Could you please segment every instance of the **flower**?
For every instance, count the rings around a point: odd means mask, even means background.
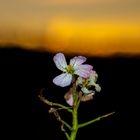
[[[72,89],[70,89],[65,95],[64,97],[68,105],[69,104],[71,106],[75,105],[74,104],[74,101],[72,91]],[[93,99],[94,92],[93,94],[93,92],[89,94],[85,95],[81,95],[83,94],[80,92],[77,93],[80,99],[80,101],[85,102]]]
[[[80,77],[78,77],[76,81],[76,85],[81,87],[81,92],[82,90],[83,94],[87,95],[91,94],[94,95],[95,94],[93,90],[90,90],[90,88],[94,86],[96,91],[99,92],[101,91],[101,87],[96,83],[98,76],[96,72],[97,71],[94,71],[92,70],[88,78],[87,79]]]
[[[87,59],[85,57],[81,56],[75,56],[74,58],[70,59],[70,63],[68,66],[64,55],[65,54],[59,53],[57,53],[54,57],[53,59],[55,64],[57,68],[63,72],[63,73],[59,75],[53,79],[53,83],[57,85],[57,86],[64,87],[68,86],[70,85],[72,81],[73,75],[77,75],[84,78],[88,78],[93,68],[92,66],[87,64],[83,64]]]
[[[94,71],[92,70],[88,78],[86,78],[78,77],[75,84],[76,84],[76,87],[80,86],[80,88],[81,88],[79,92],[77,90],[77,94],[80,99],[80,101],[85,102],[93,99],[93,95],[95,94],[95,91],[89,88],[94,87],[96,88],[94,89],[98,92],[102,91],[101,90],[101,87],[96,83],[98,76],[96,72],[97,71]],[[71,106],[73,106],[74,102],[73,95],[73,86],[64,96],[65,99],[68,105],[69,104]]]

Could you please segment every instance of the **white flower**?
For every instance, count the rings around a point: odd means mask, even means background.
[[[57,68],[63,72],[63,73],[59,75],[53,79],[53,83],[61,87],[65,87],[70,85],[72,81],[72,78],[74,74],[84,78],[88,78],[93,68],[92,66],[87,64],[83,64],[87,59],[85,57],[81,56],[77,56],[73,58],[70,60],[70,64],[68,66],[64,55],[65,54],[59,53],[58,53],[54,56],[54,60],[53,58],[55,64]]]
[[[90,94],[94,94],[94,91],[89,89],[94,86],[96,91],[99,92],[101,91],[101,87],[97,84],[96,83],[98,76],[96,72],[92,70],[88,78],[86,78],[78,77],[76,81],[76,85],[78,86],[78,85],[81,87],[81,91],[86,95]]]

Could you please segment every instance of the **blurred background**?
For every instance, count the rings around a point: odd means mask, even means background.
[[[96,94],[94,100],[81,104],[79,112],[79,120],[80,122],[89,120],[100,115],[114,111],[116,112],[114,115],[88,127],[81,129],[78,134],[77,139],[105,139],[124,138],[132,136],[137,138],[137,131],[139,107],[138,95],[139,91],[140,66],[140,0],[73,0],[69,1],[63,0],[26,0],[22,1],[14,0],[0,0],[0,78],[0,88],[2,108],[2,114],[4,125],[2,125],[3,130],[8,134],[4,137],[10,136],[18,139],[22,137],[34,139],[35,138],[40,140],[45,139],[66,139],[60,129],[60,124],[56,121],[53,115],[48,114],[48,107],[39,101],[37,97],[41,89],[45,87],[44,95],[52,101],[58,102],[66,104],[63,97],[70,87],[64,88],[59,88],[52,83],[53,78],[61,72],[54,66],[53,57],[57,52],[61,52],[65,54],[68,61],[72,57],[76,55],[82,55],[88,58],[87,63],[91,63],[99,75],[98,83],[101,85],[102,89],[101,93]],[[64,112],[63,117],[70,122],[71,116]]]
[[[93,56],[98,55],[110,55],[116,53],[140,54],[140,0],[73,0],[69,1],[63,0],[26,0],[22,1],[14,0],[0,0],[0,43],[4,46],[8,44],[7,48],[12,44],[20,45],[22,48],[40,50],[53,52],[57,52],[59,51],[67,53],[78,53],[85,54]]]

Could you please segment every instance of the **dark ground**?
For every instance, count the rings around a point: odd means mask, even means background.
[[[0,88],[2,113],[1,114],[2,118],[1,129],[5,131],[4,138],[5,140],[9,135],[11,140],[12,138],[20,140],[25,137],[26,139],[51,140],[65,140],[65,137],[61,131],[59,123],[55,119],[52,115],[48,114],[46,106],[38,100],[37,96],[42,88],[46,89],[45,95],[52,101],[59,102],[66,104],[63,97],[68,88],[62,88],[55,86],[52,82],[53,78],[61,72],[54,66],[53,60],[53,54],[29,51],[24,50],[15,48],[16,49],[0,49],[0,81],[1,83]],[[91,139],[95,140],[106,139],[112,140],[117,139],[126,139],[132,137],[133,140],[137,139],[138,133],[137,135],[139,116],[138,118],[140,101],[139,102],[140,86],[140,56],[126,56],[116,55],[116,56],[105,58],[88,58],[87,62],[93,65],[99,76],[98,83],[101,85],[102,89],[101,93],[96,94],[94,100],[81,104],[79,112],[79,122],[89,120],[100,115],[114,111],[116,112],[114,115],[101,121],[86,127],[80,130],[77,137],[77,140],[82,140]],[[68,114],[64,113],[63,115],[69,122],[72,117]]]

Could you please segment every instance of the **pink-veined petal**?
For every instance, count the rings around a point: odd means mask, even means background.
[[[64,72],[66,72],[66,69],[67,65],[66,60],[64,54],[60,53],[57,53],[54,57],[53,59],[55,64],[57,68]]]
[[[73,98],[73,94],[72,96],[73,88],[71,88],[64,96],[65,99],[67,103],[71,106],[73,106],[73,101],[74,103]]]
[[[72,75],[67,73],[62,73],[64,74],[59,75],[53,79],[53,83],[57,85],[57,86],[64,87],[69,86],[71,84],[72,80]]]
[[[70,94],[69,98],[65,101],[71,106],[73,106],[73,101],[74,103],[72,94]]]
[[[91,72],[93,68],[93,66],[86,64],[82,65],[81,65],[75,70],[74,74],[78,75],[84,78],[88,78],[89,77]]]
[[[88,58],[81,56],[77,56],[79,57],[75,57],[70,60],[70,65],[74,67],[75,68],[76,68],[80,65],[84,63],[87,59]]]

